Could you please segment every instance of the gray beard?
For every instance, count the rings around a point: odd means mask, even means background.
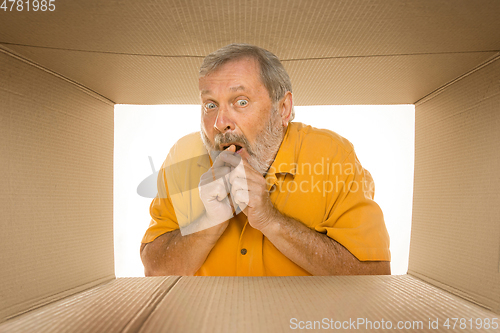
[[[206,148],[209,152],[216,151],[220,151],[221,144],[235,142],[241,142],[244,146],[249,154],[248,163],[258,172],[263,175],[265,175],[274,160],[283,138],[284,128],[281,123],[281,119],[274,108],[269,119],[261,133],[256,138],[255,144],[251,145],[243,134],[240,135],[228,132],[216,134],[214,139],[215,143],[213,146],[202,127],[200,132],[202,140]]]

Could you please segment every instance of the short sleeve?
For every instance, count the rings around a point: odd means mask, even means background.
[[[374,199],[374,182],[369,172],[362,167],[353,150],[347,157],[344,162],[339,164],[339,168],[330,176],[330,180],[334,183],[338,191],[332,194],[327,207],[327,217],[325,221],[315,226],[316,231],[324,233],[342,245],[361,261],[390,261],[389,238],[386,228],[382,211]]]
[[[142,240],[142,243],[148,243],[153,241],[161,235],[171,231],[179,229],[179,227],[172,201],[169,195],[168,186],[166,181],[165,168],[164,166],[159,170],[157,182],[158,192],[157,196],[151,201],[150,208],[151,222]]]

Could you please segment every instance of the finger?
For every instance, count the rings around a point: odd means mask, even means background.
[[[248,206],[249,202],[249,198],[248,191],[243,189],[239,189],[241,190],[232,191],[232,197],[235,204],[239,206],[241,210],[243,210]]]
[[[231,192],[231,197],[236,205],[240,207],[240,210],[243,210],[248,205],[249,201],[249,195],[247,182],[243,179],[237,179],[233,185],[232,183]]]
[[[229,155],[233,155],[236,149],[235,145],[231,145],[231,146],[227,148],[223,151],[219,153],[217,152],[214,153],[218,153],[213,163],[213,167],[225,166],[226,162],[221,156]]]
[[[201,185],[200,188],[200,196],[201,196],[207,199],[204,200],[212,201],[216,201],[214,200],[221,201],[227,197],[228,193],[225,187],[222,183],[218,182],[212,182],[210,183],[205,185]]]
[[[234,154],[235,147],[236,146],[232,145],[230,147],[221,153],[218,157],[218,159],[220,159],[228,165],[235,167],[239,166],[238,165],[242,159],[240,155],[236,154]]]
[[[220,201],[224,200],[228,195],[228,189],[223,185],[219,183],[216,183],[216,185],[215,185],[212,193],[212,198],[214,198]]]
[[[229,173],[227,177],[230,184],[232,185],[237,179],[241,179],[245,180],[247,178],[245,173],[244,170],[239,169],[235,168]]]
[[[231,189],[236,191],[237,190],[244,190],[248,191],[248,183],[246,179],[239,178],[235,178],[231,183]]]
[[[200,177],[201,178],[212,178],[213,180],[213,176],[221,177],[223,175],[230,173],[234,168],[227,166],[222,166],[220,167],[213,167],[211,168]]]
[[[266,180],[262,178],[262,181],[260,178],[257,182],[250,179],[247,179],[243,180],[237,179],[234,184],[231,184],[231,192],[239,190],[243,190],[248,192],[249,197],[256,196],[261,196],[268,192]]]
[[[212,176],[212,180],[216,180],[224,176],[229,174],[231,171],[231,167],[227,166],[223,166],[223,167],[212,168],[210,175]]]
[[[229,167],[221,167],[217,168],[212,168],[210,169],[200,177],[200,185],[205,185],[219,179],[225,175],[226,175],[231,172],[231,168]]]
[[[257,183],[260,179],[261,180],[266,178],[259,172],[254,169],[248,162],[243,159],[242,159],[240,164],[232,170],[230,174],[231,175],[230,177],[239,178],[243,178],[254,179]]]
[[[230,172],[228,176],[227,176],[229,180],[230,184],[232,184],[238,179],[243,179],[244,181],[251,182],[258,184],[265,184],[267,180],[263,177],[264,176],[253,169],[250,170],[243,167],[244,166],[239,166]]]
[[[240,162],[236,167],[232,166],[232,169],[229,175],[229,181],[231,181],[236,178],[241,178],[245,179],[247,177],[247,173],[244,165],[244,161],[242,158]]]

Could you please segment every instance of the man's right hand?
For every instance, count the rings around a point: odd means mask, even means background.
[[[199,190],[200,197],[207,212],[197,220],[201,226],[210,226],[200,228],[183,236],[179,230],[171,231],[160,236],[150,243],[141,245],[141,258],[144,264],[146,276],[167,275],[194,275],[205,261],[208,255],[229,224],[229,220],[233,215],[233,211],[228,194],[230,193],[228,178],[232,168],[223,162],[219,155],[215,160],[212,167],[200,177]],[[220,154],[234,153],[235,147],[233,146]]]
[[[228,196],[230,192],[229,173],[233,170],[219,157],[223,154],[234,153],[235,149],[235,145],[231,145],[227,150],[222,152],[215,160],[211,168],[201,176],[199,186],[200,199],[202,200],[206,210],[206,216],[209,220],[211,225],[223,223],[233,217],[233,209]]]

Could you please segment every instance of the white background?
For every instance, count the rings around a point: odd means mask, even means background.
[[[387,228],[391,238],[392,274],[403,274],[407,273],[412,209],[414,151],[414,105],[387,105],[385,106],[315,106],[297,107],[295,120],[315,127],[333,130],[353,143],[358,157],[364,168],[369,170],[375,181],[375,200],[383,210]],[[114,223],[115,269],[116,277],[129,277],[144,276],[143,269],[139,254],[140,241],[150,221],[149,208],[152,199],[141,197],[137,192],[137,186],[153,172],[148,157],[151,156],[156,171],[160,168],[171,147],[179,138],[200,128],[200,105],[161,105],[157,106],[115,105],[114,203]]]

